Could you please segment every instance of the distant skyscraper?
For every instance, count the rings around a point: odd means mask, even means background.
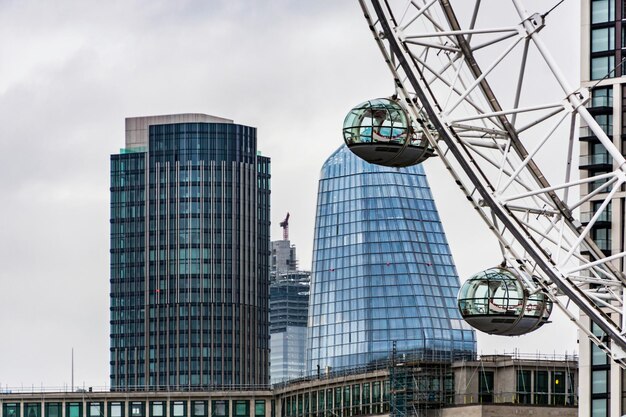
[[[294,271],[281,274],[270,284],[270,341],[271,351],[270,364],[271,380],[273,384],[300,377],[305,375],[305,364],[307,320],[309,301],[310,271]]]
[[[270,261],[271,271],[271,279],[277,277],[281,274],[296,271],[297,267],[296,254],[296,250],[295,246],[291,244],[289,240],[271,241],[271,257]]]
[[[297,271],[296,247],[290,243],[288,230],[289,212],[284,221],[279,224],[283,229],[283,240],[271,241],[270,276],[270,345],[271,349],[270,364],[271,382],[274,384],[303,376],[305,371],[306,333],[309,297],[310,271]]]
[[[231,120],[200,114],[126,118],[126,145],[119,155],[111,155],[111,387],[118,390],[162,387],[196,389],[227,385],[267,384],[269,380],[269,327],[268,322],[270,189],[269,158],[257,155],[256,128],[235,124]]]
[[[422,166],[398,169],[368,164],[353,154],[343,145],[323,165],[319,185],[315,232],[307,349],[308,372],[367,365],[390,357],[394,340],[400,353],[412,353],[428,358],[446,360],[453,356],[474,354],[476,350],[475,334],[462,320],[456,306],[459,281],[442,226]]]

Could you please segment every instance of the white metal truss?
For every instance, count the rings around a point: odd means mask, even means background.
[[[624,188],[626,180],[626,160],[584,106],[589,98],[589,91],[571,88],[541,38],[549,14],[529,14],[519,0],[457,0],[359,0],[367,21],[394,78],[397,95],[409,112],[415,128],[423,131],[467,198],[498,239],[506,263],[520,272],[530,293],[544,291],[589,338],[626,367],[625,304],[626,277],[622,271],[625,252],[608,255],[607,248],[599,248],[592,239],[592,227],[607,216],[611,199]],[[582,127],[591,131],[606,149],[608,172],[577,179],[578,164],[574,161],[578,118]],[[595,336],[587,322],[579,318],[579,310],[588,316],[609,338]],[[580,210],[589,206],[592,200],[595,211],[583,225],[579,219]],[[502,11],[497,23],[484,17],[484,10],[491,7]],[[538,76],[555,88],[537,91]]]

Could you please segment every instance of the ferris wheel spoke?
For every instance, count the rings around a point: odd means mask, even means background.
[[[422,66],[422,74],[426,70],[433,74],[433,78],[429,84],[433,84],[437,80],[443,83],[447,87],[451,88],[454,92],[460,96],[463,93],[458,88],[454,86],[453,82],[443,77],[442,73],[432,68],[426,61],[411,54],[413,58],[418,64]],[[477,112],[481,113],[481,114],[485,112],[481,107],[470,98],[466,97],[464,101],[474,108]],[[498,126],[497,121],[491,120],[494,125]],[[446,70],[451,67],[446,67],[445,70]]]
[[[587,184],[599,180],[611,178],[613,183],[618,180],[613,171],[609,173],[604,173],[589,177],[549,187],[536,189],[529,189],[530,191],[524,193],[508,196],[501,199],[502,203],[508,203],[508,202],[526,198],[534,195],[543,194],[556,190],[573,188],[583,184]]]
[[[502,42],[511,38],[518,35],[517,31],[514,33],[509,33],[500,37],[495,38],[487,41],[485,41],[482,43],[471,47],[472,52],[475,52],[487,47],[492,46],[497,43]]]
[[[431,7],[438,1],[436,0],[430,0],[426,3],[422,5],[418,4],[416,1],[412,0],[410,2],[411,6],[412,4],[417,10],[417,14],[413,15],[412,19],[402,27],[403,30],[407,27],[414,23],[415,21]]]
[[[602,259],[597,260],[593,262],[585,263],[578,266],[564,271],[568,275],[578,272],[590,269],[608,262],[622,258],[626,256],[626,252],[621,252],[616,254],[615,254]],[[621,281],[616,281],[615,285],[622,285]],[[597,269],[597,271],[604,271],[601,269]],[[606,283],[606,280],[602,281]]]
[[[462,35],[487,34],[496,33],[512,33],[512,36],[519,34],[519,27],[505,27],[503,28],[473,29],[459,30],[441,31],[429,33],[422,33],[410,35],[406,35],[402,38],[407,42],[410,42],[410,40],[422,38],[435,38],[444,37],[449,38],[450,41],[453,41],[455,36]]]
[[[595,222],[601,213],[599,210],[594,216],[590,222],[580,233],[575,243],[573,248],[565,255],[565,258],[560,266],[563,267],[566,262],[570,259],[573,254],[575,249],[584,241],[591,231],[591,227]],[[620,188],[624,181],[618,180],[609,193],[607,197],[600,207],[600,210],[604,210],[609,202],[614,195]]]
[[[458,107],[463,101],[465,97],[471,93],[474,89],[482,84],[485,79],[502,61],[508,55],[512,52],[514,48],[518,45],[522,38],[518,38],[507,47],[503,53],[499,56],[496,59],[492,64],[488,66],[486,70],[478,76],[468,88],[461,95],[457,101],[448,108],[445,109],[444,114],[448,115]]]
[[[480,157],[493,167],[499,169],[500,171],[505,177],[512,178],[515,183],[523,188],[528,192],[532,192],[533,188],[527,184],[522,178],[513,175],[512,171],[506,168],[506,164],[494,159],[489,155],[483,152],[476,147],[482,147],[485,145],[480,144],[476,146],[467,141],[462,141],[467,144],[466,148],[472,151],[475,155]],[[503,204],[513,210],[517,209],[520,211],[526,211],[530,210],[539,213],[545,213],[545,210],[537,208],[541,204],[536,201],[532,206],[521,207],[521,206],[516,207],[511,204]],[[550,200],[546,196],[540,195],[544,193],[538,193],[527,196],[530,197],[535,197],[540,198],[543,205],[550,204]],[[503,155],[506,159],[506,154]]]
[[[452,127],[456,123],[480,119],[489,118],[494,118],[498,116],[507,115],[516,115],[520,113],[533,112],[542,110],[559,108],[559,110],[556,114],[566,109],[564,108],[563,104],[559,102],[560,103],[549,103],[541,105],[503,110],[496,112],[486,113],[475,115],[463,117],[456,119],[450,120],[449,123]]]

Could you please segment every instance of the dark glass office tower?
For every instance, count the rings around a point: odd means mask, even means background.
[[[268,320],[270,192],[270,159],[257,154],[256,129],[234,123],[230,120],[199,114],[126,118],[126,147],[111,157],[111,304],[110,364],[111,388],[115,390],[160,389],[204,389],[212,387],[268,384],[269,380],[269,327]]]
[[[459,289],[459,281],[442,226],[421,164],[407,168],[388,168],[364,162],[342,145],[324,164],[319,184],[316,219],[307,344],[307,370],[313,373],[358,366],[367,366],[390,358],[395,340],[399,354],[410,354],[417,358],[442,361],[474,355],[476,350],[475,333],[462,320],[456,306],[456,296]]]

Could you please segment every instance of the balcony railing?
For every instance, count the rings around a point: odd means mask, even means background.
[[[602,107],[611,108],[613,107],[613,98],[608,96],[600,96],[596,97],[592,97],[591,102],[588,108],[592,109],[593,108],[598,108]]]
[[[579,134],[580,139],[584,138],[594,137],[596,136],[591,129],[587,126],[582,126],[584,127],[580,127]],[[600,126],[604,132],[608,135],[607,136],[611,137],[613,133],[613,126],[611,125],[603,125],[601,124]]]
[[[581,212],[580,217],[580,219],[581,223],[586,224],[590,222],[592,217],[597,213],[594,211],[587,211],[585,212]],[[611,222],[611,212],[606,210],[602,212],[601,212],[597,219],[596,218],[596,223],[599,222]]]
[[[612,159],[608,153],[604,152],[596,154],[588,155],[584,155],[580,156],[579,163],[579,168],[586,167],[590,167],[602,165],[612,165]]]
[[[590,182],[589,183],[589,191],[587,192],[592,192],[600,188],[609,181],[607,177],[603,179],[598,180]],[[610,187],[603,187],[600,193],[608,193],[612,187],[608,186]]]
[[[609,239],[593,239],[595,244],[599,247],[598,248],[604,252],[610,252],[611,250],[611,240]]]

